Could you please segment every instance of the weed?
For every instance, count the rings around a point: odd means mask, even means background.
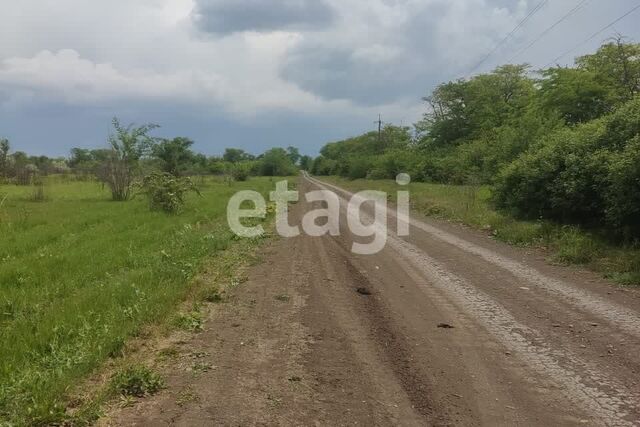
[[[112,386],[113,390],[123,396],[134,397],[140,398],[157,393],[164,387],[164,380],[157,374],[147,367],[140,365],[127,368],[115,374],[112,380]]]
[[[640,284],[640,274],[625,272],[620,273],[615,273],[607,274],[605,277],[610,280],[613,281],[622,286],[635,286]]]
[[[117,405],[121,408],[128,408],[133,406],[137,403],[137,399],[133,396],[127,395],[120,395],[119,405]]]
[[[176,404],[181,407],[191,402],[196,402],[200,400],[200,397],[195,393],[191,387],[187,387],[180,392],[176,400]]]
[[[194,352],[189,355],[192,359],[202,359],[207,357],[211,355],[210,354],[206,352],[200,351],[198,352]]]
[[[179,313],[174,320],[174,324],[181,329],[186,330],[192,332],[199,332],[203,330],[203,317],[201,313],[197,311],[193,311],[186,313]]]
[[[555,261],[566,264],[586,264],[590,262],[600,254],[600,248],[596,242],[589,236],[585,234],[575,227],[564,227],[560,235],[554,243],[556,247],[556,252],[553,258]]]
[[[157,357],[158,360],[164,360],[175,359],[179,354],[179,350],[175,347],[169,347],[163,349],[158,352]]]
[[[219,303],[223,301],[223,297],[222,294],[218,288],[214,286],[205,290],[204,293],[203,299],[208,302],[211,303]]]
[[[190,370],[196,375],[198,375],[204,373],[209,372],[213,367],[210,363],[204,362],[198,362],[194,364],[193,364]]]

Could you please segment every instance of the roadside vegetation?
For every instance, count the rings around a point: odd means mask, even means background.
[[[78,181],[72,178],[50,177],[46,182],[49,201],[34,204],[28,186],[0,186],[4,202],[0,211],[0,261],[0,418],[15,424],[54,422],[64,416],[66,392],[109,357],[117,356],[128,338],[137,334],[143,324],[165,320],[190,290],[190,281],[208,259],[238,243],[226,224],[226,203],[234,192],[244,189],[256,190],[266,195],[274,187],[269,178],[255,178],[248,182],[235,183],[231,186],[222,178],[206,178],[198,184],[200,195],[189,193],[179,216],[149,209],[148,201],[141,196],[123,204],[111,201],[110,191],[94,181]]]
[[[108,361],[121,357],[128,341],[142,332],[148,325],[163,324],[191,331],[202,329],[201,304],[220,301],[220,291],[209,281],[200,279],[204,267],[209,277],[228,274],[229,263],[217,263],[213,260],[247,256],[249,243],[233,234],[226,224],[226,208],[229,198],[239,190],[256,190],[268,198],[276,176],[295,175],[302,159],[295,148],[274,148],[256,157],[237,149],[227,149],[223,157],[208,157],[191,151],[192,141],[186,138],[163,139],[152,136],[157,125],[125,126],[114,118],[113,133],[103,149],[73,149],[69,158],[55,159],[11,151],[9,140],[0,140],[0,354],[0,425],[44,425],[69,421],[69,400],[76,387]],[[144,365],[122,366],[101,395],[104,399],[116,392],[129,399],[153,393],[162,388],[162,380]],[[89,421],[96,417],[100,398],[82,404],[78,420]],[[197,295],[190,310],[177,314],[182,301]],[[241,177],[234,171],[242,169],[245,173]],[[233,252],[235,247],[242,247],[242,253]]]
[[[400,172],[409,173],[414,182],[440,184],[420,188],[434,205],[428,213],[447,216],[477,227],[489,227],[504,240],[522,244],[539,244],[556,248],[557,259],[567,262],[593,265],[623,283],[640,285],[640,67],[640,44],[630,44],[619,38],[605,43],[597,52],[578,58],[574,68],[555,67],[533,71],[526,65],[504,65],[487,74],[441,84],[425,98],[426,112],[414,128],[387,125],[382,130],[325,145],[309,170],[315,175],[333,175],[348,179],[392,179]],[[466,197],[458,197],[470,191],[478,194],[478,207],[463,214],[459,208],[467,204]]]

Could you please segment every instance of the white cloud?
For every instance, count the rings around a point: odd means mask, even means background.
[[[42,51],[30,58],[9,58],[4,60],[0,66],[0,86],[8,90],[11,86],[26,91],[31,91],[35,94],[40,93],[48,97],[60,97],[64,101],[77,104],[90,103],[119,98],[152,98],[177,96],[184,90],[189,76],[183,74],[163,75],[148,70],[131,70],[125,73],[117,69],[111,63],[97,63],[81,58],[77,51],[66,49],[58,52]],[[217,81],[212,75],[209,80]]]

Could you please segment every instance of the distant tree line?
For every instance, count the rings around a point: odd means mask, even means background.
[[[65,158],[50,158],[46,156],[30,156],[21,151],[11,152],[10,142],[5,138],[0,138],[0,181],[5,180],[11,180],[17,184],[26,185],[30,184],[40,175],[68,173],[69,167]]]
[[[19,151],[12,153],[9,140],[0,138],[0,180],[21,185],[35,184],[42,176],[54,174],[72,174],[79,179],[98,179],[110,188],[114,200],[124,201],[130,198],[133,185],[137,182],[160,183],[169,188],[179,182],[186,189],[185,181],[175,180],[170,177],[178,178],[205,175],[225,175],[231,180],[245,181],[251,176],[287,176],[297,174],[299,167],[310,168],[312,160],[310,156],[301,156],[297,147],[273,148],[260,155],[256,156],[237,148],[227,148],[222,156],[209,156],[192,151],[193,141],[184,137],[176,137],[172,139],[153,137],[150,133],[159,126],[153,124],[124,126],[114,117],[112,132],[105,147],[96,149],[72,148],[69,158],[49,158],[45,156],[31,156]],[[153,179],[142,179],[153,175]]]
[[[20,184],[29,184],[34,177],[45,175],[71,173],[80,177],[91,178],[95,177],[106,181],[119,173],[116,169],[121,166],[128,165],[125,169],[158,170],[177,176],[212,175],[243,175],[239,171],[246,172],[243,179],[252,175],[269,176],[285,176],[297,173],[299,167],[310,169],[313,158],[309,156],[301,156],[297,147],[273,148],[257,156],[238,148],[226,148],[222,156],[206,156],[191,150],[194,142],[188,138],[178,137],[171,139],[153,137],[149,133],[159,126],[151,124],[140,126],[131,125],[123,126],[118,119],[113,119],[114,131],[105,147],[92,149],[84,148],[72,148],[69,157],[52,158],[45,156],[30,156],[21,151],[11,152],[11,145],[7,139],[0,137],[0,178]]]
[[[521,217],[550,219],[589,226],[607,226],[622,236],[640,238],[640,44],[626,43],[621,37],[605,43],[594,53],[577,58],[574,67],[554,67],[534,72],[526,65],[504,65],[487,74],[441,84],[425,98],[426,110],[422,120],[412,128],[387,125],[380,135],[374,132],[326,145],[312,164],[311,172],[320,175],[333,174],[351,178],[394,178],[398,172],[407,172],[417,181],[459,184],[488,184],[493,186],[495,204]]]

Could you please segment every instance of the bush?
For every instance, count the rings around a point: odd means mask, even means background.
[[[348,165],[346,176],[351,179],[359,179],[366,178],[368,174],[372,167],[372,162],[367,158],[362,158],[354,157],[349,160]]]
[[[623,228],[623,234],[640,236],[640,137],[636,136],[625,148],[622,152],[614,156],[610,160],[608,180],[609,185],[606,196],[607,206],[606,213],[609,224]]]
[[[250,175],[250,169],[251,165],[244,163],[238,163],[231,166],[230,174],[233,180],[241,182],[247,181]]]
[[[311,173],[315,175],[325,176],[330,175],[334,175],[337,168],[337,162],[334,160],[326,158],[322,156],[318,156],[313,162],[311,170]]]
[[[200,193],[190,178],[180,177],[176,177],[168,173],[163,173],[155,172],[148,175],[143,179],[142,188],[144,193],[149,197],[151,209],[156,210],[160,210],[172,214],[178,213],[184,205],[186,193],[193,192]]]
[[[590,226],[601,225],[618,230],[619,234],[627,237],[640,236],[640,135],[640,98],[636,98],[612,114],[580,126],[555,132],[506,168],[500,175],[496,183],[495,200],[497,205],[522,217],[531,218],[545,217],[563,222]]]
[[[261,176],[289,176],[296,175],[299,171],[288,154],[287,151],[281,148],[272,148],[264,153],[258,162],[258,171]]]
[[[133,366],[117,373],[112,380],[112,386],[115,391],[123,396],[142,397],[148,396],[156,393],[164,387],[164,381],[160,376],[144,366]]]

